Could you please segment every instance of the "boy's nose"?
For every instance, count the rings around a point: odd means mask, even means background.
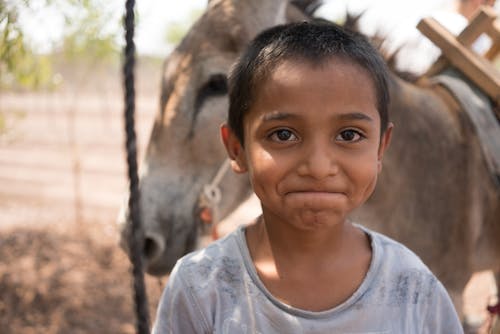
[[[329,176],[335,175],[338,171],[338,166],[333,155],[325,145],[318,145],[314,147],[306,148],[305,151],[304,158],[299,166],[298,173],[303,176],[310,176],[316,179],[322,179]]]

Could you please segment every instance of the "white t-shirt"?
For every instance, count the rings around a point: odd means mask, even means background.
[[[187,255],[176,264],[161,298],[153,330],[153,334],[168,333],[216,333],[239,334],[308,333],[312,334],[335,333],[366,334],[385,333],[410,334],[414,333],[443,334],[463,333],[458,317],[447,293],[442,285],[416,255],[402,245],[380,234],[363,228],[371,240],[372,258],[368,273],[356,292],[346,301],[332,309],[319,312],[306,311],[286,305],[272,296],[260,280],[251,259],[245,238],[244,226],[204,249]]]

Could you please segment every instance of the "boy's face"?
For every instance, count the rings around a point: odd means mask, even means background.
[[[372,79],[364,69],[345,60],[335,58],[322,65],[314,67],[306,62],[296,61],[287,61],[279,65],[261,85],[256,101],[244,119],[244,148],[228,127],[222,126],[222,136],[236,172],[248,172],[254,190],[262,204],[264,219],[281,221],[301,229],[313,229],[335,225],[345,220],[347,214],[362,204],[373,192],[381,165],[382,155],[390,140],[391,125],[381,138],[380,116],[376,108],[377,100]]]

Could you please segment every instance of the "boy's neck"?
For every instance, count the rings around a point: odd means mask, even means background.
[[[247,227],[246,232],[247,244],[257,273],[265,286],[274,297],[288,305],[311,311],[323,311],[338,305],[348,299],[362,283],[370,266],[372,254],[368,238],[365,233],[348,222],[343,223],[336,232],[337,236],[324,238],[317,234],[286,232],[276,236],[274,230],[269,228],[261,217],[258,222]]]

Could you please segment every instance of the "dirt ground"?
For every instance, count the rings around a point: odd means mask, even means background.
[[[135,333],[135,316],[133,312],[131,275],[128,260],[114,242],[95,233],[101,227],[91,224],[86,227],[94,231],[78,229],[71,231],[56,231],[52,228],[18,228],[0,232],[0,332],[25,334],[44,333]],[[159,280],[147,276],[147,284],[151,316],[153,316],[161,289]]]

